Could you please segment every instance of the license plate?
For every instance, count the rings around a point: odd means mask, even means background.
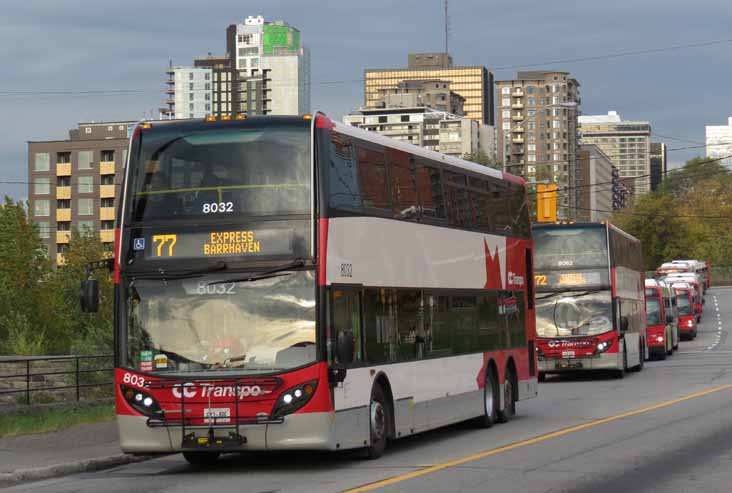
[[[563,351],[562,354],[562,358],[574,358],[576,354],[575,351]]]
[[[230,416],[231,416],[229,408],[204,408],[204,422],[212,424],[223,424],[230,423]]]

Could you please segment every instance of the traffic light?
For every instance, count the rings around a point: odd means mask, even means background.
[[[545,185],[543,184],[537,184],[537,222],[555,222],[557,219],[557,184],[551,184]]]

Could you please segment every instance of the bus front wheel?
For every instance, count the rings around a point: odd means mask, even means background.
[[[383,391],[380,385],[376,385],[373,390],[371,400],[369,411],[370,435],[371,443],[366,449],[366,457],[369,459],[375,459],[380,458],[385,449],[388,435],[389,423],[389,407]]]
[[[186,461],[192,465],[203,466],[209,466],[214,464],[218,459],[221,453],[215,452],[197,452],[183,452],[183,456],[186,460]]]
[[[479,418],[478,421],[479,425],[484,428],[490,428],[498,421],[499,391],[498,382],[491,368],[487,366],[484,389],[484,415]]]

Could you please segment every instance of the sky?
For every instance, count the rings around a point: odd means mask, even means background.
[[[262,15],[268,20],[282,19],[301,30],[303,42],[311,49],[312,107],[337,119],[362,105],[364,68],[406,67],[407,53],[444,50],[443,0],[247,0],[143,0],[1,0],[0,35],[0,194],[20,199],[27,197],[27,185],[1,182],[27,182],[27,140],[63,139],[79,122],[133,120],[155,116],[164,99],[164,71],[171,59],[175,65],[191,65],[194,56],[225,52],[225,27],[253,15]],[[732,68],[732,3],[728,0],[583,0],[502,0],[451,0],[449,7],[449,50],[456,65],[485,65],[498,80],[514,78],[517,68],[568,70],[581,84],[582,114],[602,114],[614,109],[626,120],[650,120],[656,140],[667,142],[672,167],[703,153],[704,149],[672,150],[704,142],[704,125],[724,125],[732,114],[730,84]],[[576,59],[701,43],[728,39],[721,44],[593,60],[567,61]],[[122,95],[48,94],[54,92],[103,91],[136,90]]]

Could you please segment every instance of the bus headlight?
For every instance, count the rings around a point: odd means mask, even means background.
[[[317,380],[312,380],[286,390],[279,397],[273,409],[272,417],[280,417],[292,413],[304,406],[311,398],[314,394],[317,386]]]
[[[597,344],[596,348],[597,354],[602,353],[606,351],[610,348],[610,344],[611,345],[609,341],[604,341]]]
[[[152,396],[141,390],[123,385],[121,385],[120,388],[123,396],[130,406],[141,413],[148,416],[156,416],[161,415],[162,411],[158,403]]]
[[[663,342],[664,340],[663,336],[657,336],[656,338],[657,342]]]

